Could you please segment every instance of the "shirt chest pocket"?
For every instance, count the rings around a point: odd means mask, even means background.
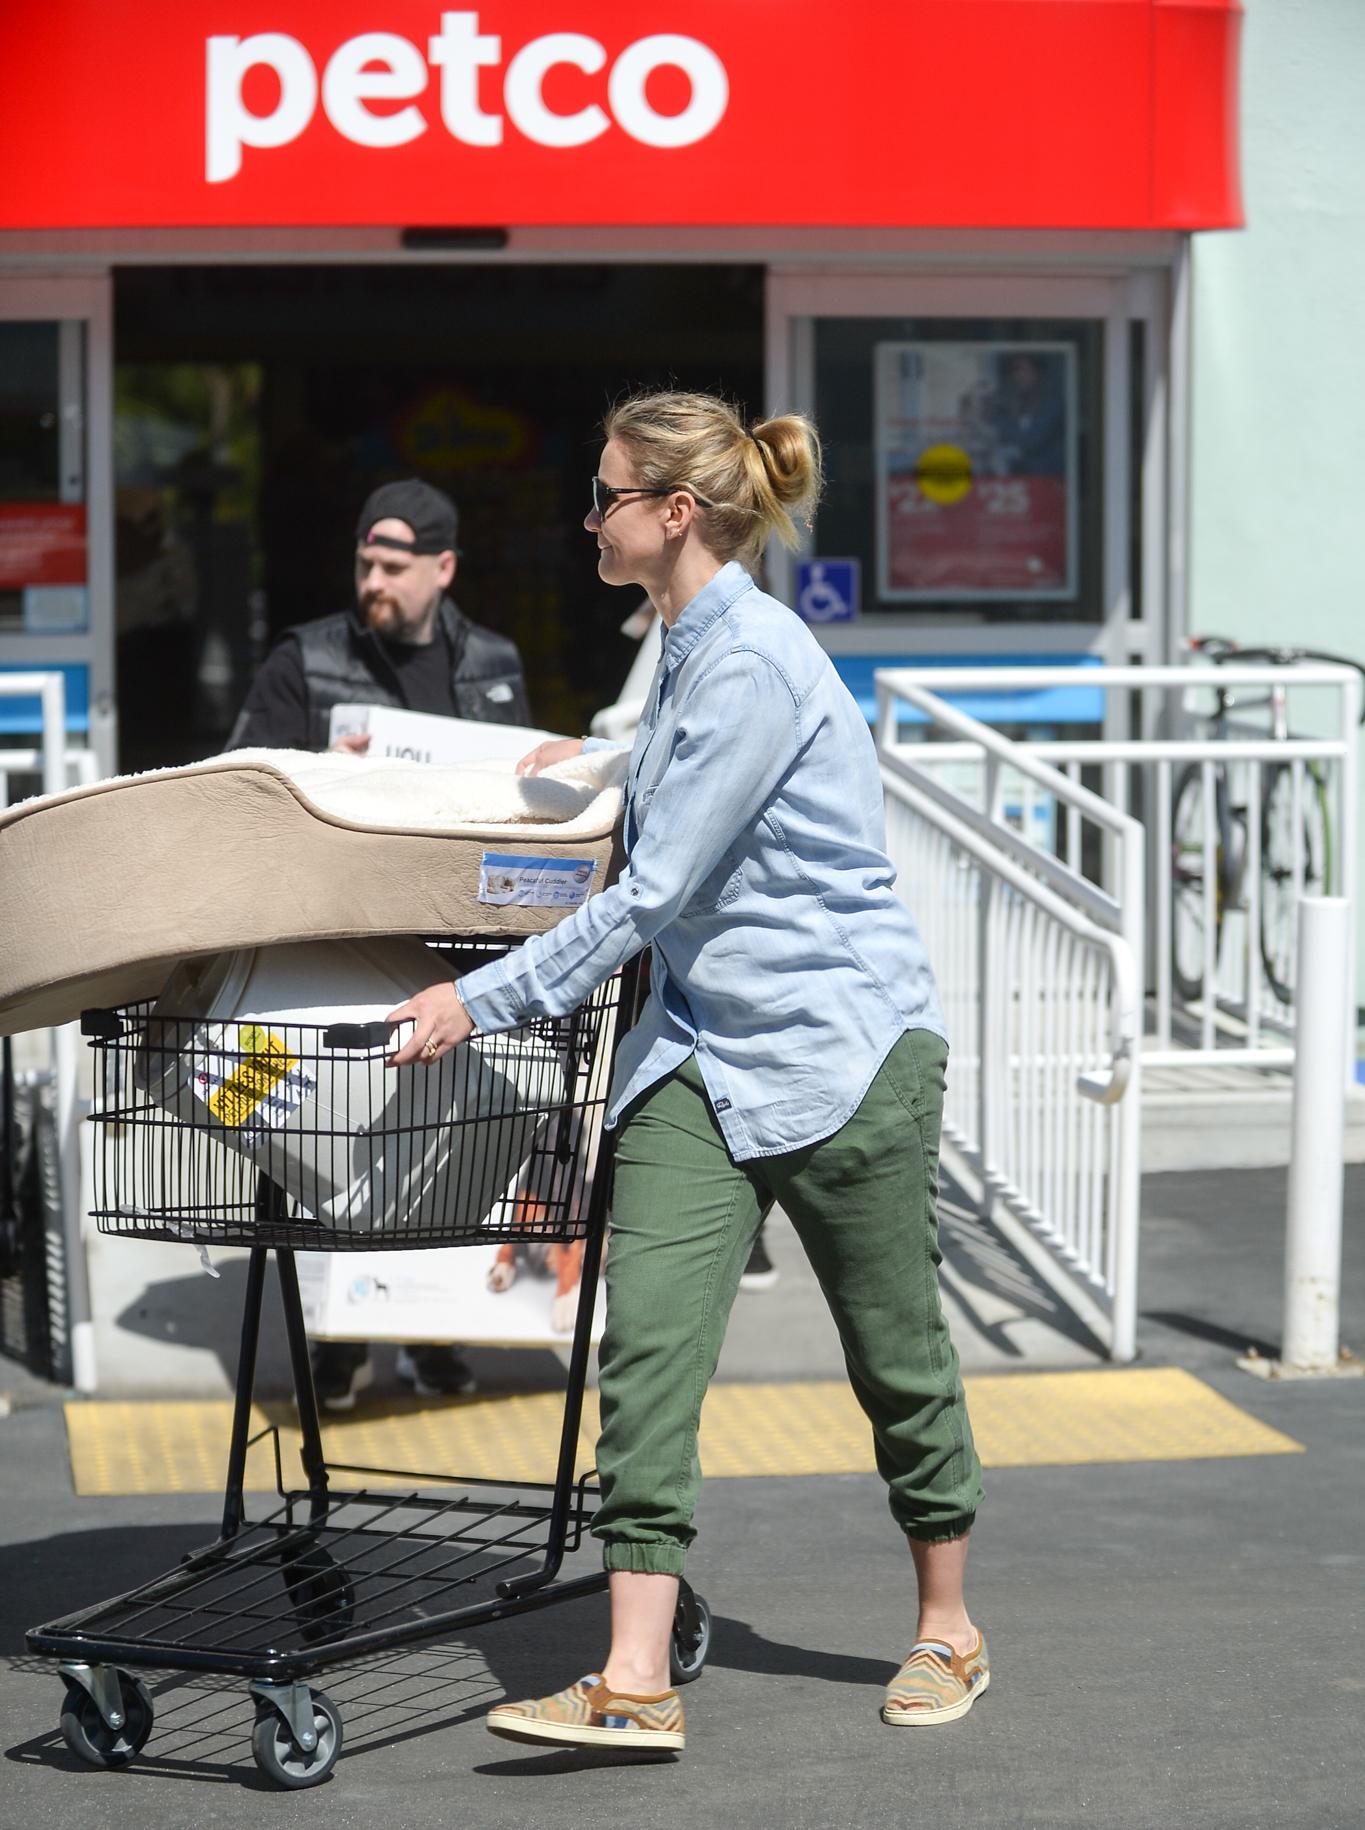
[[[716,866],[699,884],[687,906],[689,911],[697,913],[722,909],[733,903],[743,890],[744,874],[741,847],[731,847],[723,856]]]
[[[735,846],[730,848],[695,889],[686,906],[687,912],[702,913],[726,907],[738,897],[743,887],[742,847]],[[637,832],[643,827],[658,784],[635,789],[631,796],[632,816]]]

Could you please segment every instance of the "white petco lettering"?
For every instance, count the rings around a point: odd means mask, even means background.
[[[352,144],[379,149],[409,144],[432,125],[416,104],[438,69],[440,120],[452,140],[473,148],[494,148],[503,143],[505,119],[526,139],[550,149],[583,146],[618,126],[630,139],[655,148],[679,148],[705,139],[723,119],[729,102],[729,78],[718,54],[695,38],[670,33],[650,35],[627,46],[614,61],[602,86],[606,107],[597,99],[568,114],[552,111],[545,98],[546,77],[555,67],[568,66],[590,78],[599,78],[609,60],[601,42],[578,31],[553,32],[531,40],[510,55],[502,87],[504,114],[487,112],[480,103],[480,71],[503,65],[502,36],[481,32],[477,11],[443,12],[439,32],[428,40],[426,58],[417,44],[389,31],[364,32],[344,42],[330,55],[320,80],[311,53],[298,39],[283,33],[209,37],[207,44],[206,175],[209,184],[231,181],[242,169],[244,149],[278,149],[297,139],[313,121],[320,94],[324,115],[334,130]],[[691,91],[687,106],[675,116],[658,113],[645,93],[651,73],[666,66],[685,74]],[[247,73],[260,66],[275,72],[279,98],[265,115],[250,112],[243,97]],[[406,105],[378,114],[368,104],[378,100]]]

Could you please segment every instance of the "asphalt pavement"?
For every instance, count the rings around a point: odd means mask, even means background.
[[[0,1830],[94,1819],[106,1830],[281,1822],[534,1830],[645,1823],[757,1826],[971,1826],[1344,1830],[1365,1820],[1365,1380],[1264,1382],[1236,1370],[1235,1355],[1251,1344],[1272,1352],[1278,1335],[1282,1173],[1153,1176],[1145,1192],[1141,1343],[1145,1363],[1187,1366],[1231,1401],[1302,1444],[1303,1454],[993,1470],[973,1546],[970,1603],[991,1644],[993,1686],[964,1721],[931,1731],[885,1728],[878,1716],[881,1688],[912,1638],[911,1572],[874,1476],[717,1480],[704,1493],[690,1575],[715,1612],[715,1636],[706,1674],[686,1692],[689,1746],[676,1762],[523,1751],[487,1735],[480,1717],[497,1697],[558,1687],[601,1660],[606,1606],[599,1596],[488,1625],[456,1644],[415,1647],[330,1674],[324,1686],[344,1713],[347,1745],[332,1780],[313,1792],[269,1790],[249,1757],[251,1708],[242,1682],[156,1675],[157,1727],[143,1757],[120,1773],[80,1765],[55,1733],[61,1688],[50,1666],[24,1653],[24,1628],[136,1583],[214,1535],[214,1505],[200,1495],[75,1499],[66,1458],[63,1413],[48,1392],[0,1374],[17,1401],[0,1428],[4,1499],[0,1501]],[[778,1290],[743,1300],[735,1317],[731,1377],[754,1365],[770,1378],[784,1338],[791,1377],[809,1377],[824,1349],[794,1325],[810,1295],[780,1229]],[[1343,1335],[1365,1346],[1365,1172],[1349,1172]],[[966,1240],[1002,1287],[1010,1269],[988,1240]],[[1010,1361],[1008,1329],[992,1343]],[[1022,1379],[1035,1360],[1014,1355]]]

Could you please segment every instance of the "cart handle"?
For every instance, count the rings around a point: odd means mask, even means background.
[[[382,1021],[366,1023],[339,1024],[326,1028],[321,1036],[324,1047],[337,1050],[366,1049],[386,1044],[389,1039],[392,1026]],[[94,1008],[81,1012],[81,1032],[84,1037],[102,1040],[117,1040],[125,1034],[123,1021],[115,1010]]]
[[[391,1034],[391,1026],[382,1020],[366,1023],[349,1023],[334,1025],[323,1030],[322,1044],[329,1049],[348,1050],[367,1049],[386,1044]]]

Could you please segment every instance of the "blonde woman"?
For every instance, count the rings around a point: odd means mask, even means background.
[[[838,1325],[851,1383],[871,1425],[893,1517],[907,1539],[919,1590],[915,1642],[882,1697],[889,1725],[935,1726],[963,1716],[989,1682],[986,1647],[962,1599],[967,1540],[980,1499],[980,1471],[937,1286],[937,1161],[947,1050],[933,974],[885,853],[882,794],[870,731],[827,657],[795,614],[757,588],[752,574],[772,534],[790,543],[820,491],[820,449],[813,426],[790,414],[745,427],[728,403],[702,394],[637,394],[610,412],[586,522],[604,582],[645,589],[663,624],[660,660],[630,759],[625,819],[629,862],[618,882],[550,931],[457,982],[431,987],[391,1014],[415,1027],[395,1061],[436,1060],[469,1037],[571,1009],[642,947],[653,949],[649,1002],[620,1049],[607,1123],[619,1127],[600,1373],[602,1501],[593,1525],[609,1574],[612,1643],[602,1668],[554,1694],[493,1709],[487,1726],[508,1738],[560,1745],[682,1749],[684,1712],[669,1679],[670,1636],[700,1482],[696,1443],[702,1403],[749,1250],[766,1207],[776,1199],[795,1226]],[[543,743],[518,766],[527,774],[582,749],[579,739]]]

